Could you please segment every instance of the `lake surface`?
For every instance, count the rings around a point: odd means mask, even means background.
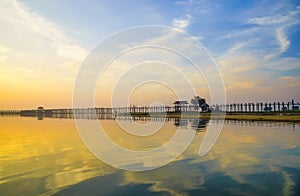
[[[199,147],[208,127],[219,122],[213,121],[196,123],[192,120],[186,119],[168,119],[158,132],[148,137],[134,136],[122,130],[115,120],[100,120],[107,134],[116,144],[132,150],[148,150],[165,144],[174,134],[178,128],[195,132],[195,136],[191,144],[182,154],[169,164],[154,170],[137,172],[118,169],[106,164],[98,159],[90,152],[82,141],[78,133],[73,119],[45,118],[41,120],[31,117],[0,116],[0,195],[300,195],[300,125],[291,123],[230,121],[225,121],[223,129],[216,143],[210,151],[203,157],[198,156]],[[150,122],[143,120],[135,121],[142,125]],[[129,126],[134,122],[124,119]]]

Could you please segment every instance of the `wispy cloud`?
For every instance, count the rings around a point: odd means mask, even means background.
[[[235,39],[248,36],[247,37],[252,35],[260,29],[256,27],[252,27],[250,28],[246,28],[236,31],[233,30],[233,31],[229,33],[225,33],[227,34],[221,36],[221,37],[218,38],[221,39]]]
[[[260,17],[255,17],[256,13],[251,12],[251,16],[247,15],[247,17],[240,19],[239,28],[230,29],[230,32],[220,36],[217,40],[227,45],[225,50],[221,51],[215,56],[222,72],[229,96],[229,100],[235,100],[234,96],[245,100],[256,99],[260,99],[260,94],[268,91],[268,95],[265,95],[265,100],[272,100],[275,95],[279,98],[284,99],[291,99],[287,97],[294,97],[298,93],[293,93],[300,86],[294,82],[299,79],[294,72],[300,68],[299,59],[300,58],[280,55],[288,52],[293,42],[290,36],[294,31],[295,26],[299,24],[300,20],[299,6],[294,7],[290,6],[286,7],[283,3],[277,6],[272,11],[260,14]]]
[[[82,60],[86,54],[86,50],[82,48],[75,43],[62,32],[58,26],[42,17],[36,13],[29,10],[24,4],[20,2],[14,1],[15,14],[17,15],[16,21],[11,21],[15,24],[20,23],[24,23],[23,27],[30,31],[47,40],[50,46],[56,51],[57,55],[65,58],[69,58],[78,60]]]
[[[282,26],[280,29],[279,27],[276,31],[276,35],[277,39],[279,42],[280,46],[279,53],[281,53],[285,52],[288,48],[290,44],[290,41],[284,31],[284,29]]]
[[[186,15],[185,17],[177,18],[173,19],[172,24],[173,27],[183,30],[186,30],[191,23],[192,16],[190,15]]]
[[[290,15],[281,16],[283,15],[278,15],[276,16],[269,16],[265,17],[253,18],[248,20],[248,23],[252,24],[265,25],[273,25],[282,24],[284,22],[288,21],[290,17],[288,16]]]
[[[65,101],[69,98],[70,100],[73,79],[80,64],[87,53],[87,50],[68,37],[59,26],[28,8],[25,4],[18,1],[5,1],[0,2],[1,9],[0,16],[1,31],[0,42],[0,85],[4,87],[1,89],[7,93],[2,98],[1,105],[14,105],[20,108],[24,107],[20,101],[12,102],[17,97],[22,97],[23,103],[29,103],[32,98],[23,89],[29,89],[37,98],[48,100],[47,95],[60,92],[63,98],[59,101]],[[65,88],[62,93],[57,87]],[[59,102],[58,99],[53,102]],[[36,103],[32,103],[34,107]]]
[[[0,14],[1,28],[1,35],[0,39],[1,43],[1,53],[2,59],[6,55],[5,64],[2,60],[0,63],[0,68],[6,65],[13,64],[37,71],[41,68],[41,70],[52,70],[58,72],[59,68],[64,68],[61,65],[71,61],[75,64],[82,60],[87,55],[87,50],[79,45],[64,34],[60,27],[49,21],[38,14],[32,11],[22,3],[15,1],[4,1],[5,7]],[[10,66],[10,70],[15,67]]]
[[[193,14],[206,15],[211,13],[213,9],[219,6],[219,5],[214,2],[214,3],[209,2],[211,1],[205,0],[182,0],[178,1],[175,1],[175,5],[178,6],[183,6],[187,12],[189,12]]]
[[[263,28],[268,28],[267,32],[275,38],[277,42],[278,48],[274,51],[266,55],[265,58],[268,59],[275,57],[287,51],[291,43],[289,39],[288,29],[292,27],[293,26],[300,24],[300,6],[296,6],[295,9],[287,12],[278,14],[277,12],[273,13],[272,12],[269,16],[259,17],[252,18],[247,21],[247,23],[261,26]]]
[[[63,14],[53,12],[44,5],[39,5],[42,9],[30,7],[36,3],[23,3],[19,1],[3,0],[0,3],[1,8],[0,17],[0,86],[9,91],[10,87],[27,89],[33,86],[40,86],[52,90],[65,84],[71,86],[81,62],[87,53],[87,49],[80,45],[88,42],[95,43],[108,34],[134,25],[155,24],[168,25],[190,34],[197,40],[201,40],[215,58],[220,67],[227,86],[231,93],[228,97],[240,99],[253,96],[256,92],[275,92],[276,85],[281,84],[281,90],[294,92],[298,91],[294,84],[300,79],[295,77],[299,71],[299,47],[294,41],[295,33],[299,32],[300,16],[300,5],[295,1],[229,2],[202,0],[180,0],[173,2],[168,1],[163,3],[159,1],[150,4],[143,1],[129,14],[124,7],[110,3],[105,4],[94,1],[89,3],[90,7],[103,7],[101,11],[86,8],[80,2],[69,9],[66,4],[59,2],[51,4],[50,6],[63,5],[61,9],[68,8]],[[188,50],[192,55],[199,55],[198,51],[189,51],[190,43],[176,41],[176,34],[159,35],[146,43],[153,45],[163,43],[170,48],[174,45],[179,48]],[[119,61],[107,76],[110,80],[106,85],[112,85],[111,81],[132,62]],[[164,60],[164,55],[142,50],[132,56],[133,62],[138,62],[144,54],[148,54],[149,59]],[[181,66],[179,71],[187,74],[194,84],[199,83],[199,74],[194,76],[193,71]],[[84,36],[75,36],[67,28],[78,30],[78,34],[87,34]],[[172,56],[168,56],[170,61],[176,61],[183,66],[182,62]],[[141,35],[129,35],[138,40]],[[96,19],[94,23],[86,22],[91,18]],[[77,15],[77,9],[82,7],[83,11]],[[75,13],[79,20],[71,18]],[[71,34],[76,41],[70,38],[66,33]],[[198,92],[204,93],[199,85]],[[14,96],[22,96],[15,91]],[[281,78],[292,78],[285,81]],[[75,23],[69,26],[65,23]],[[142,77],[141,74],[133,77]],[[285,84],[289,89],[284,89]],[[129,4],[126,8],[131,9]],[[154,72],[148,69],[149,73]],[[46,9],[48,13],[43,13]],[[270,93],[270,97],[275,95]]]

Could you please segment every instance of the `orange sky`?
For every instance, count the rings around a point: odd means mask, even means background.
[[[72,107],[73,87],[77,73],[89,52],[93,46],[85,46],[68,34],[68,30],[27,5],[16,1],[3,1],[0,6],[4,8],[0,15],[0,26],[1,30],[0,43],[0,109],[32,109],[42,106],[46,108],[68,108]],[[271,55],[260,56],[252,49],[248,51],[243,47],[249,42],[238,42],[232,47],[220,54],[212,54],[217,64],[224,82],[228,102],[243,102],[290,101],[294,98],[297,103],[300,91],[299,75],[290,72],[299,66],[299,59],[290,57],[275,57]],[[102,81],[95,91],[96,97],[96,106],[110,106],[112,98],[112,92],[118,82],[124,85],[134,79],[144,78],[143,72],[166,81],[173,83],[178,87],[175,91],[181,91],[183,95],[185,88],[181,86],[184,82],[177,78],[182,73],[192,85],[196,94],[187,93],[181,98],[189,101],[195,95],[199,95],[210,101],[211,96],[207,84],[201,74],[191,67],[183,65],[171,56],[167,56],[162,52],[159,57],[176,64],[173,68],[159,67],[153,64],[147,66],[140,71],[119,80],[121,76],[131,62],[121,59],[112,64],[106,72]],[[134,90],[130,96],[125,97],[127,104],[148,105],[155,102],[160,102],[171,105],[178,98],[175,93],[162,85],[147,83]],[[158,37],[157,42],[168,41],[170,35]],[[146,49],[132,56],[137,57],[142,54],[150,54]],[[183,26],[182,31],[187,31],[187,26]],[[268,68],[275,70],[267,72]],[[282,34],[277,38],[282,38]]]

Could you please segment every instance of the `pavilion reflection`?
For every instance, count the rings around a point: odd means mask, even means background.
[[[40,114],[42,115],[37,115],[37,120],[42,120],[46,118],[51,118],[72,119],[76,119],[97,120],[113,120],[122,121],[145,122],[149,121],[156,122],[171,122],[176,126],[174,127],[183,128],[190,128],[196,131],[200,131],[204,129],[210,121],[208,119],[190,118],[171,117],[151,116],[131,116],[127,115],[121,116],[115,116],[112,114],[88,114],[76,115],[76,116],[72,114],[53,114],[49,116],[50,115],[44,114]]]
[[[190,119],[191,127],[197,131],[203,131],[206,127],[209,122],[209,120],[207,119]]]

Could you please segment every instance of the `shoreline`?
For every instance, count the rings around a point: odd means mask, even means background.
[[[297,112],[275,113],[260,113],[232,112],[216,112],[212,113],[208,112],[202,112],[198,113],[194,112],[174,113],[176,112],[162,113],[150,113],[152,114],[146,113],[129,113],[118,115],[119,116],[145,117],[178,118],[188,118],[193,119],[197,118],[205,120],[211,120],[209,119],[218,120],[223,120],[221,119],[229,120],[252,121],[261,121],[284,122],[289,122],[300,123],[300,111],[295,111]],[[21,115],[16,113],[12,114],[1,114],[0,112],[0,117],[3,116],[16,116],[39,117],[39,115]],[[66,118],[63,114],[61,117],[54,117],[57,118]],[[52,118],[49,116],[43,116],[42,114],[42,117],[48,118]],[[71,116],[67,117],[68,118],[72,118]]]
[[[151,114],[152,117],[158,117],[177,118],[191,118],[208,119],[206,120],[213,119],[217,120],[219,119],[223,119],[223,115],[225,115],[225,120],[233,120],[254,121],[264,121],[285,122],[295,122],[300,123],[300,114],[299,112],[296,112],[292,113],[279,113],[281,114],[275,113],[244,113],[213,113],[215,114],[207,113],[200,113],[200,115],[196,113],[167,113],[166,115],[158,114],[160,113],[155,113]],[[133,112],[132,116],[139,117],[148,117],[151,115],[145,113],[143,114],[134,114]]]

